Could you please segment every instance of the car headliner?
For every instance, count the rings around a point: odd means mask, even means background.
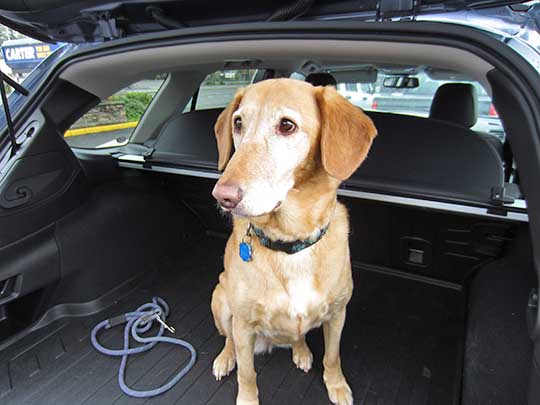
[[[146,49],[128,50],[73,62],[62,71],[60,78],[78,86],[102,99],[147,75],[153,73],[183,70],[209,73],[222,67],[226,61],[249,60],[259,59],[264,61],[265,65],[286,66],[293,70],[304,61],[316,59],[322,66],[331,65],[344,60],[357,63],[377,63],[381,62],[405,65],[427,65],[442,69],[448,69],[464,73],[480,83],[490,95],[490,86],[486,78],[486,73],[493,69],[492,65],[479,57],[464,50],[444,46],[418,43],[407,43],[368,41],[356,41],[279,39],[273,40],[212,42],[163,46]]]

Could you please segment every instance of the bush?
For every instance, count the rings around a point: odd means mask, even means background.
[[[127,92],[129,93],[118,94],[111,97],[111,101],[119,101],[124,102],[125,105],[126,117],[128,121],[138,121],[144,113],[147,107],[151,101],[153,97],[153,93],[141,92]]]

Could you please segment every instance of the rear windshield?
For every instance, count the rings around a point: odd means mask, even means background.
[[[220,70],[209,74],[201,84],[195,96],[191,98],[185,107],[184,112],[199,110],[204,110],[218,108],[225,108],[229,102],[233,99],[234,95],[239,88],[247,86],[259,80],[265,75],[265,70],[255,69],[229,69],[227,70]]]
[[[223,70],[217,71],[207,76],[201,85],[199,90],[198,95],[194,109],[198,110],[218,108],[224,108],[232,99],[234,95],[239,88],[244,87],[252,83],[257,73],[257,69],[237,69],[233,70]]]
[[[339,81],[340,74],[336,72],[334,76],[338,82],[337,87],[338,91],[351,102],[365,110],[372,111],[378,111],[428,117],[432,101],[438,88],[445,83],[470,83],[475,86],[477,95],[478,115],[477,123],[470,129],[488,133],[504,141],[504,131],[490,97],[478,82],[449,77],[444,79],[436,79],[423,72],[409,76],[418,79],[418,87],[404,88],[388,87],[388,80],[397,76],[379,71],[375,82],[371,83],[356,82],[352,79]]]

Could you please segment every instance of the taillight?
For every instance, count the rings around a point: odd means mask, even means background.
[[[490,106],[488,115],[494,117],[498,117],[498,114],[493,104],[490,105]]]
[[[373,100],[371,105],[371,109],[374,110],[376,110],[378,108],[378,104],[376,100]]]

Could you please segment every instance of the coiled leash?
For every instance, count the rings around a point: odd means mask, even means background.
[[[106,355],[122,357],[118,377],[118,383],[123,392],[129,396],[142,398],[159,395],[169,390],[190,371],[196,360],[197,355],[193,346],[185,340],[163,336],[165,328],[174,334],[175,329],[167,325],[165,321],[169,313],[169,307],[165,301],[159,297],[153,297],[151,303],[143,304],[134,311],[102,321],[95,326],[91,333],[91,342],[98,351]],[[190,351],[191,358],[187,365],[179,371],[177,375],[164,385],[153,390],[143,391],[134,390],[125,384],[125,372],[128,356],[132,354],[141,353],[149,350],[160,342],[175,344],[183,347]],[[110,349],[103,346],[98,342],[97,335],[101,329],[109,329],[126,322],[124,330],[123,348],[118,350]],[[155,320],[159,323],[159,330],[156,336],[144,337],[139,335],[151,329]],[[145,345],[129,349],[129,341],[130,333],[133,339]]]

